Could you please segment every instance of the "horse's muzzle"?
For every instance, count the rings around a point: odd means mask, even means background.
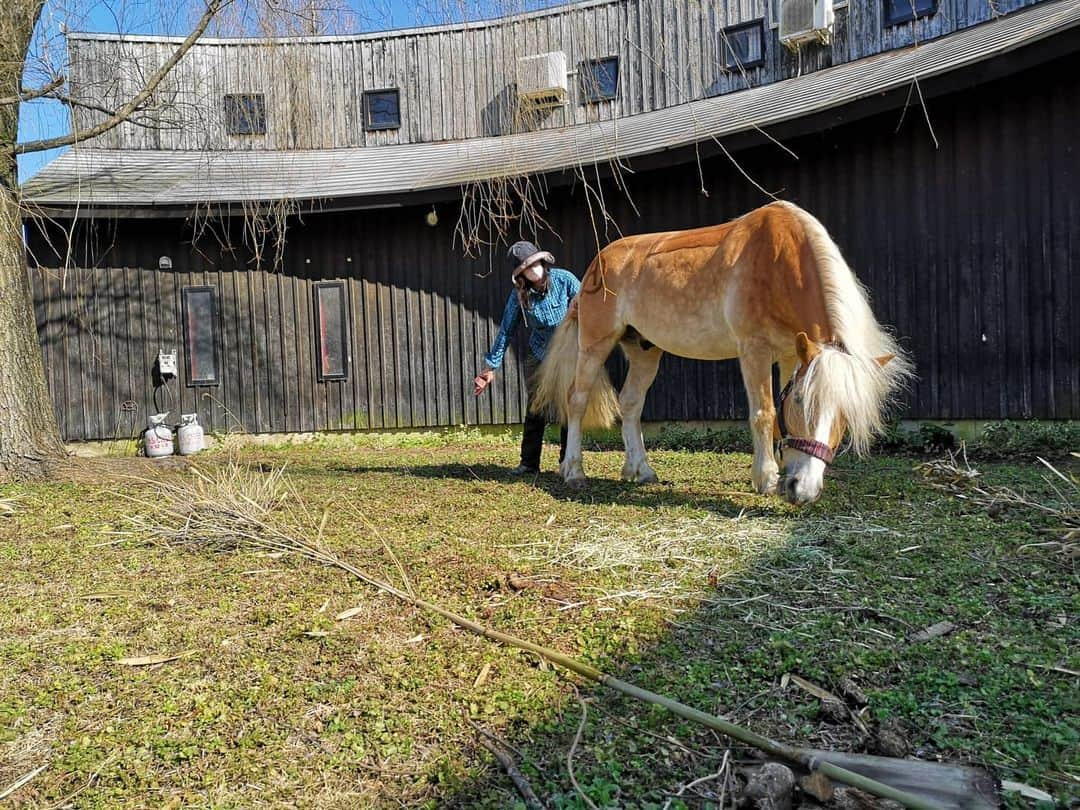
[[[820,497],[822,489],[821,484],[816,487],[806,485],[802,476],[787,476],[781,484],[781,491],[785,500],[794,505],[806,505],[816,502]]]

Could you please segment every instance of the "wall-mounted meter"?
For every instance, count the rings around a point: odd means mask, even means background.
[[[168,352],[160,351],[158,357],[158,372],[163,377],[173,377],[177,376],[177,360],[175,352]]]

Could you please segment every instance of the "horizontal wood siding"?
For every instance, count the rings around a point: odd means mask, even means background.
[[[147,110],[84,146],[134,149],[215,150],[336,148],[439,141],[508,134],[526,128],[558,128],[639,113],[788,78],[891,49],[909,47],[1032,4],[1040,0],[939,0],[938,13],[906,24],[884,26],[882,0],[851,0],[837,10],[833,41],[828,46],[806,45],[796,55],[781,45],[774,24],[781,0],[615,0],[560,7],[545,12],[483,24],[316,40],[286,40],[275,43],[213,40],[195,45],[159,89]],[[72,89],[76,97],[104,109],[116,109],[138,92],[144,78],[169,57],[176,43],[131,39],[119,41],[71,39]],[[520,116],[516,103],[516,58],[549,51],[565,52],[568,72],[568,104],[535,116]],[[724,27],[764,19],[764,65],[730,72],[719,63],[719,36]],[[240,136],[226,134],[223,97],[234,93],[262,93],[266,104],[266,135]],[[579,69],[585,60],[618,56],[620,85],[615,100],[583,104]],[[399,87],[401,128],[366,132],[363,121],[363,91]],[[100,110],[77,106],[73,114],[79,126],[88,127],[105,117]]]
[[[190,227],[177,220],[96,221],[76,228],[76,251],[98,270],[32,269],[36,314],[49,381],[63,433],[70,439],[100,439],[139,432],[151,412],[197,412],[209,430],[271,432],[515,423],[524,417],[521,336],[490,394],[476,401],[470,382],[494,336],[510,288],[501,251],[468,261],[451,248],[455,207],[440,204],[437,228],[423,223],[430,206],[310,215],[292,225],[281,269],[259,271],[245,252],[223,253],[209,234],[192,250]],[[620,234],[690,227],[727,220],[768,201],[741,173],[807,208],[822,220],[871,294],[875,314],[896,331],[915,358],[919,376],[902,405],[907,416],[929,418],[1080,418],[1080,211],[1075,134],[1080,128],[1080,58],[1076,54],[1011,78],[929,101],[928,110],[939,146],[935,147],[923,115],[908,112],[899,130],[896,112],[789,141],[798,161],[771,145],[741,151],[738,168],[723,156],[624,177],[641,217],[609,182],[603,190],[616,226],[594,235],[580,186],[551,189],[547,217],[559,234],[536,237],[580,277],[600,245]],[[646,404],[646,419],[688,420],[744,417],[745,400],[736,362],[704,363],[666,357]],[[150,375],[158,348],[177,349],[184,369],[180,299],[183,286],[207,284],[218,290],[222,380],[213,387],[187,388],[183,380],[155,393]],[[322,279],[346,284],[351,356],[347,380],[320,382],[316,373],[312,286]],[[32,233],[31,249],[48,266],[48,246]],[[173,270],[157,270],[160,255],[171,256]]]

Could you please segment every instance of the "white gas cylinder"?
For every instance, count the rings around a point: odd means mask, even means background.
[[[205,448],[205,441],[204,430],[197,420],[197,414],[182,414],[181,419],[181,424],[178,430],[179,450],[180,455],[191,455],[199,452]]]
[[[171,455],[174,450],[173,432],[165,422],[168,413],[150,415],[150,424],[144,435],[144,444],[147,457],[158,458]]]

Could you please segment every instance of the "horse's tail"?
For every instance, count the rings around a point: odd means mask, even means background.
[[[533,413],[546,413],[555,421],[566,425],[568,403],[576,372],[579,343],[579,327],[576,307],[572,307],[551,338],[544,358],[536,372],[533,381],[534,389],[531,407]],[[600,372],[591,390],[586,411],[582,423],[582,428],[607,428],[613,424],[619,413],[617,396],[605,368],[601,367]]]

